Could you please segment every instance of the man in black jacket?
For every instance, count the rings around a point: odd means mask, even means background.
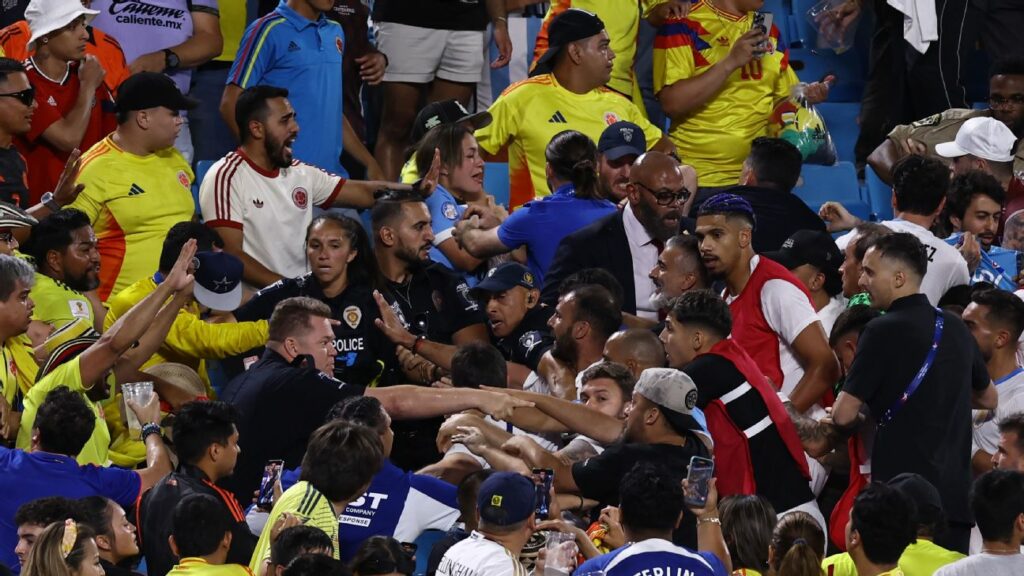
[[[186,496],[192,494],[205,494],[215,497],[223,506],[223,514],[230,518],[232,537],[227,562],[246,565],[251,558],[257,539],[246,524],[244,510],[231,492],[220,487],[216,484],[233,473],[239,452],[239,434],[236,426],[237,412],[230,404],[214,401],[210,402],[192,402],[185,405],[176,416],[173,427],[174,442],[179,461],[179,468],[158,482],[143,498],[137,512],[137,525],[148,572],[151,576],[164,576],[178,562],[167,543],[172,531],[172,513],[176,505]]]
[[[738,186],[725,190],[747,200],[753,208],[756,221],[753,237],[754,252],[761,253],[779,250],[785,240],[798,230],[825,231],[825,225],[821,218],[798,197],[791,193],[800,178],[802,157],[798,149],[790,143],[781,139],[759,137],[752,142],[750,154],[744,162]],[[698,208],[706,201],[710,194],[698,194],[690,213],[695,215]]]
[[[637,159],[631,171],[626,207],[621,211],[599,220],[565,237],[560,244],[546,275],[541,301],[552,306],[557,303],[560,282],[572,274],[585,268],[604,268],[622,283],[624,294],[621,311],[652,320],[657,320],[657,312],[649,300],[656,287],[649,276],[666,241],[676,234],[697,186],[696,175],[692,167],[682,165],[674,158],[661,152],[649,152]]]

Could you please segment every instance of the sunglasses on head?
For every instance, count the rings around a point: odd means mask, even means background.
[[[34,100],[35,92],[34,86],[18,92],[0,94],[0,97],[8,97],[17,100],[26,106],[30,106]]]

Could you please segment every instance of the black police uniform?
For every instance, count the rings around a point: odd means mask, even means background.
[[[470,296],[470,289],[463,276],[455,273],[440,264],[430,263],[414,270],[409,280],[403,284],[389,282],[387,298],[399,319],[412,334],[421,335],[434,342],[451,344],[454,333],[475,324],[482,324],[486,321],[481,306]],[[442,456],[436,449],[436,435],[443,420],[438,418],[413,421],[396,421],[393,425],[395,441],[391,459],[398,466],[408,470],[415,470],[438,461]]]
[[[494,343],[507,361],[527,366],[535,372],[543,354],[553,346],[554,338],[547,323],[554,312],[554,307],[538,305],[528,311],[518,326],[507,336],[495,339]]]
[[[315,366],[312,357],[303,355],[290,362],[273,350],[267,349],[259,361],[228,383],[221,395],[222,400],[231,404],[238,410],[239,418],[236,424],[239,434],[239,443],[242,448],[233,475],[222,482],[241,501],[250,503],[254,491],[258,488],[266,461],[270,459],[282,459],[286,468],[295,468],[301,464],[310,435],[325,422],[326,415],[334,404],[344,399],[364,394],[364,387],[343,382],[321,372]]]
[[[333,319],[340,322],[334,326],[336,355],[334,377],[344,382],[367,387],[382,383],[394,383],[399,369],[395,353],[395,347],[373,323],[379,316],[378,307],[372,296],[372,287],[365,285],[350,285],[340,294],[330,299],[325,295],[320,284],[310,272],[300,277],[283,279],[261,290],[249,301],[233,314],[239,322],[269,319],[276,305],[285,299],[300,296],[309,297],[328,304]],[[236,375],[241,371],[241,362],[236,362],[229,369],[229,374]],[[246,357],[258,356],[262,349],[256,349],[241,356]]]

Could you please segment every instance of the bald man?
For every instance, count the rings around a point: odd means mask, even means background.
[[[622,312],[657,321],[658,312],[649,300],[656,287],[649,275],[667,241],[677,233],[682,216],[688,212],[697,184],[696,172],[669,155],[652,151],[638,157],[631,170],[627,191],[627,204],[623,209],[567,236],[561,242],[545,278],[542,301],[554,305],[557,301],[559,283],[570,275],[584,268],[604,268],[621,281],[625,296],[622,305]]]
[[[664,348],[658,337],[653,331],[646,329],[630,329],[617,332],[606,341],[603,353],[603,359],[607,362],[612,362],[626,366],[632,373],[634,378],[638,378],[645,368],[664,367],[666,363],[666,357]]]

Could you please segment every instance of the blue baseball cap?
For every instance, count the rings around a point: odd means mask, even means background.
[[[234,311],[241,304],[242,292],[241,280],[244,266],[240,259],[226,252],[207,252],[198,252],[193,260],[195,281],[194,290],[194,297],[202,305],[216,311]]]
[[[523,521],[530,517],[534,512],[536,504],[536,490],[534,482],[530,479],[520,474],[509,472],[499,472],[490,476],[481,484],[478,495],[478,510],[481,520],[490,524],[498,526],[509,526]]]
[[[479,300],[485,293],[500,293],[519,285],[530,290],[537,289],[536,278],[529,268],[517,262],[506,262],[490,270],[486,278],[473,288],[472,295]]]
[[[641,127],[631,122],[625,121],[618,121],[608,126],[602,133],[598,141],[597,150],[607,158],[614,161],[628,155],[640,156],[646,152],[647,146],[646,137]]]

